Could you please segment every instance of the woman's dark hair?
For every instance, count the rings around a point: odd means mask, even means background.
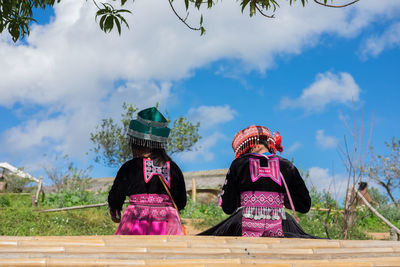
[[[367,182],[359,182],[359,186],[358,190],[361,191],[365,189],[368,185]]]
[[[171,161],[171,159],[163,148],[150,148],[133,144],[131,144],[132,154],[133,154],[133,158],[137,158],[142,157],[146,154],[150,154],[147,156],[153,160],[155,165],[160,166],[164,165],[167,161]]]
[[[268,148],[268,144],[267,140],[263,139],[260,139],[259,142],[259,144],[266,146],[264,147],[268,149],[269,153],[273,154],[273,152],[270,152],[272,151]],[[251,153],[251,152],[253,148],[254,147],[252,147],[248,148],[243,154],[246,154]]]
[[[269,153],[274,154],[273,151],[272,152],[268,145],[268,141],[264,139],[260,139],[259,142],[261,144],[265,146],[265,148],[267,148],[269,152]]]

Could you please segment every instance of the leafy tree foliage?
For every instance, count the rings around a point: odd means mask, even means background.
[[[15,43],[19,38],[24,38],[25,35],[29,35],[30,31],[30,23],[37,21],[33,17],[33,8],[41,8],[43,9],[49,6],[54,6],[55,3],[58,3],[62,0],[0,0],[0,32],[1,34],[6,28]]]
[[[34,22],[32,8],[38,8],[44,9],[47,7],[52,7],[57,3],[61,2],[61,0],[0,0],[0,33],[7,29],[14,42],[30,33],[30,23]],[[107,33],[113,30],[115,24],[119,34],[121,34],[121,25],[129,26],[122,14],[123,13],[131,13],[131,11],[123,8],[128,0],[114,0],[119,7],[115,8],[112,4],[104,2],[98,3],[94,0],[92,1],[98,9],[95,16],[96,20],[100,17],[99,23],[100,29]],[[279,2],[281,3],[285,0],[238,0],[242,13],[248,10],[250,17],[259,14],[267,18],[274,18],[274,13],[279,7]],[[204,6],[209,9],[216,5],[219,1],[215,0],[178,0],[184,2],[186,13],[183,17],[174,8],[173,0],[167,0],[173,12],[182,23],[192,30],[200,31],[202,36],[205,32],[203,25],[203,15],[200,14],[200,20],[198,26],[190,26],[187,21],[190,9],[197,9],[199,13],[200,9]],[[348,4],[340,5],[331,4],[334,0],[318,0],[313,0],[313,2],[326,7],[337,8],[345,7],[354,4],[360,0],[349,0]],[[299,0],[304,7],[309,0]],[[294,4],[297,0],[289,0],[290,5]]]
[[[122,107],[124,111],[121,115],[120,123],[116,122],[111,118],[103,119],[100,124],[96,128],[95,132],[91,134],[90,138],[94,145],[92,151],[96,154],[95,161],[103,163],[106,166],[113,167],[117,167],[133,157],[132,155],[127,136],[130,121],[138,109],[131,104],[124,103]],[[201,137],[198,132],[200,125],[199,123],[195,124],[190,123],[186,118],[181,116],[173,121],[168,142],[167,153],[172,154],[180,152],[193,150],[193,147]]]
[[[393,194],[395,190],[399,188],[400,184],[400,140],[393,137],[390,143],[385,141],[386,148],[390,149],[390,156],[384,156],[382,155],[374,156],[372,152],[372,162],[368,174],[370,178],[376,182],[385,189],[389,197],[396,206],[399,206]]]
[[[379,191],[377,188],[373,187],[372,187],[368,189],[368,192],[374,202],[378,203],[378,206],[381,207],[387,205],[389,201],[388,197],[380,192]]]

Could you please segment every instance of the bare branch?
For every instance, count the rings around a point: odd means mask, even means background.
[[[314,0],[314,2],[318,4],[326,7],[335,8],[341,8],[349,6],[354,4],[360,0],[355,0],[346,4],[342,5],[332,5],[320,2],[318,0]]]
[[[343,121],[346,127],[352,136],[353,134],[354,136],[354,134],[348,124],[342,112],[341,111],[340,109],[339,111],[341,120]]]
[[[188,15],[187,13],[186,18],[182,18],[176,11],[174,7],[173,8],[172,0],[168,0],[169,3],[171,8],[176,16],[179,17],[177,18],[183,22],[181,23],[184,23],[189,29],[197,31],[201,30],[201,27],[196,28],[191,26],[186,22]]]
[[[367,146],[368,150],[369,150],[372,137],[373,125],[373,121],[374,115],[372,110],[371,119],[371,123],[369,136]],[[364,157],[365,159],[365,156]]]
[[[275,15],[274,14],[270,15],[265,14],[262,10],[263,9],[259,9],[261,8],[256,4],[255,6],[259,13],[264,16],[268,18],[275,18]]]

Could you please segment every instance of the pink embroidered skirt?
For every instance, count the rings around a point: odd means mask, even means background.
[[[179,215],[176,209],[174,208],[169,196],[161,194],[139,194],[130,196],[130,205],[125,209],[119,226],[115,234],[118,235],[183,235],[183,231],[182,229]]]
[[[284,200],[283,194],[275,192],[268,192],[256,191],[254,192],[248,191],[241,193],[241,206],[243,207],[242,222],[242,236],[246,236],[259,237],[263,236],[270,237],[283,237],[282,223],[282,219],[287,219],[283,208]]]

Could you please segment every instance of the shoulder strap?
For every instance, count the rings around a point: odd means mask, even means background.
[[[176,204],[175,203],[173,198],[170,192],[163,179],[158,175],[157,176],[160,180],[164,187],[171,200],[174,207],[178,212],[179,214],[179,211]]]

